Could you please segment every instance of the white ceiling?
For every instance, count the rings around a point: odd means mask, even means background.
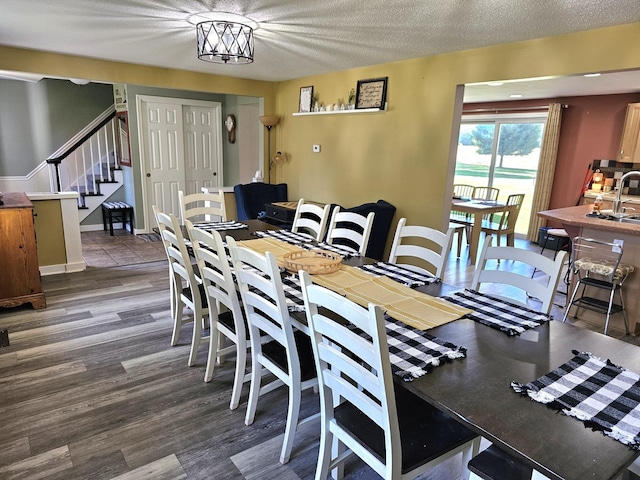
[[[637,0],[268,0],[0,0],[0,44],[11,46],[132,63],[270,81],[277,81],[437,54],[640,21],[640,8]],[[242,15],[257,23],[255,34],[255,62],[248,65],[221,65],[197,60],[195,28],[189,19],[214,10]],[[479,86],[468,89],[469,101],[479,101],[480,91],[486,101],[499,90]],[[544,82],[529,85],[543,95]]]

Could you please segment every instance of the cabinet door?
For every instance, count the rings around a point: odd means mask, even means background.
[[[640,103],[628,104],[618,160],[622,162],[638,163],[640,159]]]

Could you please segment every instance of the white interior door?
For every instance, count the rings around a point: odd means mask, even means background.
[[[153,219],[152,206],[156,205],[162,212],[179,215],[179,204],[178,191],[185,189],[184,154],[182,105],[178,104],[153,102],[143,102],[143,112],[142,119],[144,136],[142,142],[145,149],[144,156],[146,168],[146,210],[148,219]],[[154,221],[149,225],[155,225]]]
[[[221,115],[221,107],[218,103],[216,107],[189,105],[183,105],[184,144],[185,148],[185,166],[186,194],[201,192],[202,187],[213,189],[221,187],[223,182],[222,161],[221,127],[220,123]]]
[[[178,216],[180,211],[178,192],[195,193],[202,187],[216,188],[222,185],[222,147],[221,104],[217,102],[206,102],[194,100],[157,97],[139,96],[137,100],[140,123],[140,144],[143,169],[144,206],[146,231],[151,231],[155,223],[151,206],[156,205],[161,211]]]

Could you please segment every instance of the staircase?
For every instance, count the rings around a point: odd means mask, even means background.
[[[76,191],[80,195],[78,203],[80,221],[84,220],[106,200],[122,187],[123,176],[120,166],[120,145],[121,129],[120,122],[115,114],[115,108],[111,106],[97,118],[48,158],[47,162],[54,170],[52,177],[56,179],[52,191]]]

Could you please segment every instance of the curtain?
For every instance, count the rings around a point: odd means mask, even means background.
[[[540,158],[532,203],[532,212],[527,235],[527,239],[537,243],[539,228],[545,225],[546,220],[538,216],[537,212],[548,209],[553,185],[553,180],[556,163],[562,114],[562,105],[558,103],[549,104],[549,111],[541,148]]]

